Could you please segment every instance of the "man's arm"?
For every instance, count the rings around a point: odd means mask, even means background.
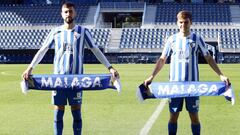
[[[204,56],[205,59],[212,69],[217,73],[221,80],[225,82],[228,87],[230,84],[230,80],[225,76],[223,74],[219,68],[215,61],[209,53],[208,55]]]
[[[163,67],[165,64],[167,57],[166,57],[162,55],[158,60],[156,63],[155,67],[151,75],[144,81],[144,85],[146,86],[150,84],[154,78]]]
[[[206,45],[203,39],[201,38],[203,37],[199,37],[199,39],[197,41],[198,45],[199,43],[201,53],[203,54],[205,59],[210,66],[217,74],[218,76],[219,74],[220,79],[225,82],[228,87],[230,84],[230,83],[229,79],[225,76],[223,74],[219,68],[215,61],[212,57],[208,51],[206,47]]]
[[[48,47],[44,47],[44,45],[37,53],[34,57],[31,63],[25,71],[23,72],[22,77],[24,80],[28,80],[29,75],[31,75],[31,73],[34,67],[41,61],[45,54],[48,50]]]
[[[119,78],[119,74],[116,69],[114,69],[106,58],[100,50],[95,44],[91,34],[88,29],[85,29],[84,34],[86,35],[84,35],[86,40],[85,40],[87,44],[87,46],[93,53],[100,62],[105,65],[106,69],[107,67],[110,73],[111,73],[113,77]]]
[[[98,47],[93,47],[95,48],[91,48],[91,50],[93,53],[102,64],[105,65],[106,69],[107,67],[109,71],[113,76],[114,77],[119,78],[119,74],[116,69],[115,70],[103,54]]]
[[[164,46],[162,54],[156,63],[155,67],[151,75],[144,81],[144,85],[146,86],[150,84],[154,78],[162,68],[165,64],[167,59],[170,55],[171,49],[171,45],[173,41],[171,40],[173,40],[173,36],[170,36],[167,40]]]
[[[50,45],[53,43],[53,31],[51,31],[48,35],[43,44],[43,46],[42,46],[34,57],[31,63],[25,71],[23,72],[22,77],[24,80],[28,80],[29,76],[30,75],[31,75],[33,69],[42,59],[48,50]]]

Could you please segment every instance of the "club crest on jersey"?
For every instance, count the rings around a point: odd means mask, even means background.
[[[81,35],[79,33],[75,32],[74,33],[74,39],[76,39],[80,38]]]
[[[190,47],[193,48],[196,46],[196,42],[190,42]]]

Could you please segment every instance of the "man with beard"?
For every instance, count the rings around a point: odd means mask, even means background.
[[[114,69],[100,50],[94,43],[93,39],[89,30],[83,27],[74,24],[74,18],[76,17],[75,6],[73,3],[67,2],[62,5],[61,10],[61,15],[64,21],[63,25],[52,30],[47,37],[44,42],[42,46],[35,56],[31,63],[22,75],[23,79],[28,80],[34,67],[41,61],[48,49],[54,47],[55,51],[54,62],[54,74],[83,74],[83,58],[84,46],[88,47],[98,59],[109,71],[113,77],[119,78],[118,72]],[[63,119],[65,107],[67,104],[67,99],[71,108],[73,119],[73,129],[74,135],[81,135],[82,127],[81,109],[82,97],[82,91],[76,91],[74,90],[66,91],[57,90],[52,92],[52,102],[54,106],[54,135],[62,135],[63,127]]]

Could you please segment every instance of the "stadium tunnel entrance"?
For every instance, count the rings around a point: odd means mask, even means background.
[[[127,27],[133,28],[133,27],[137,28],[141,27],[142,21],[143,12],[102,12],[102,23],[100,20],[100,23],[106,26],[114,28],[129,28]]]

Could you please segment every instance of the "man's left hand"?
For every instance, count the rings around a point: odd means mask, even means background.
[[[229,78],[223,75],[220,75],[221,82],[222,81],[224,81],[228,87],[229,86],[231,85]]]
[[[112,75],[113,78],[115,79],[119,79],[120,78],[119,74],[116,69],[112,68],[110,68],[109,71]]]

